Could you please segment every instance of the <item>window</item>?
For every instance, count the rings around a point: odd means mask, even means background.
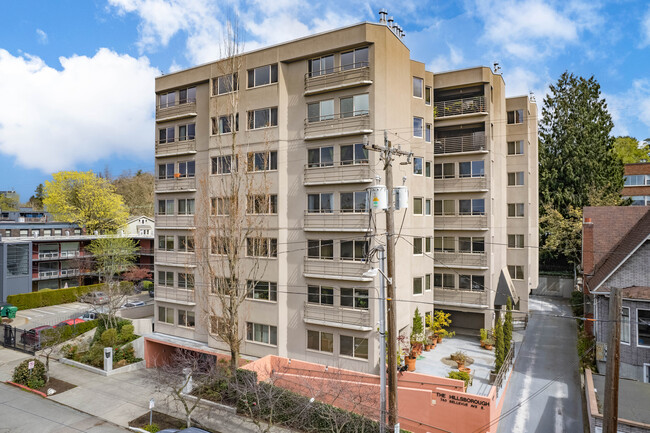
[[[524,248],[524,235],[522,234],[508,234],[508,248]]]
[[[423,253],[423,238],[417,237],[413,239],[413,254],[416,255],[422,255]]]
[[[431,253],[431,245],[432,237],[426,237],[425,240],[425,253]]]
[[[426,161],[425,164],[425,176],[427,177],[431,177],[431,163],[430,161]]]
[[[524,217],[524,203],[509,203],[508,206],[508,217]]]
[[[255,172],[259,171],[272,170],[277,170],[277,151],[271,151],[269,152],[252,152],[248,153],[248,171]]]
[[[425,199],[425,215],[430,216],[431,214],[431,199]]]
[[[413,160],[413,174],[416,175],[423,175],[423,158],[419,157],[414,157]]]
[[[174,272],[160,271],[158,273],[158,285],[162,286],[173,287],[174,283]]]
[[[350,212],[361,213],[368,212],[368,197],[366,191],[356,191],[358,192],[340,193],[340,208],[341,212]]]
[[[307,348],[311,350],[333,353],[333,334],[331,333],[309,330],[307,332]]]
[[[484,276],[480,275],[459,275],[459,289],[461,290],[484,291],[485,287],[484,286]]]
[[[368,115],[369,111],[369,94],[364,94],[360,95],[355,95],[351,97],[340,98],[340,117],[343,118],[358,116]]]
[[[158,200],[158,215],[174,215],[174,202],[173,198],[168,200]]]
[[[465,199],[463,200],[459,200],[459,215],[485,215],[485,203],[484,199]]]
[[[452,236],[435,236],[434,239],[434,251],[439,252],[455,252],[455,238]]]
[[[511,141],[507,143],[508,151],[508,155],[523,155],[524,153],[523,140],[518,140],[520,141]]]
[[[650,310],[637,309],[637,340],[638,346],[650,346]]]
[[[333,260],[333,240],[308,240],[308,258],[322,259]]]
[[[630,334],[631,330],[630,325],[630,307],[622,307],[621,316],[621,342],[626,344],[630,344],[631,339],[630,338]]]
[[[184,104],[194,102],[196,102],[196,88],[194,87],[189,87],[191,88],[183,89],[179,90],[179,104]]]
[[[178,163],[178,169],[179,177],[183,178],[188,177],[188,178],[193,177],[195,177],[195,161],[183,161]]]
[[[455,200],[434,200],[434,215],[455,215]]]
[[[178,251],[185,252],[193,252],[194,250],[194,238],[191,236],[179,235],[178,238]]]
[[[212,197],[211,200],[211,214],[214,215],[223,216],[230,215],[231,202],[229,197]]]
[[[357,68],[368,67],[369,65],[368,48],[364,47],[351,51],[345,52],[341,54],[341,70],[348,70]]]
[[[340,354],[344,356],[348,356],[357,358],[368,359],[368,339],[364,338],[354,337],[350,336],[340,335]]]
[[[333,213],[333,193],[321,193],[319,194],[308,194],[308,212],[313,213]]]
[[[277,301],[277,283],[273,282],[261,281],[254,282],[249,280],[247,283],[247,298],[251,299],[271,301]]]
[[[629,204],[632,206],[644,206],[646,205],[646,201],[650,201],[650,196],[625,196],[622,198],[630,199],[633,201]]]
[[[216,78],[213,82],[214,87],[213,90],[213,94],[218,95],[226,94],[238,90],[238,73],[237,72],[230,74],[224,75]]]
[[[176,96],[175,92],[170,92],[163,94],[159,95],[159,108],[164,108],[171,107],[175,105],[175,96]]]
[[[333,166],[333,156],[334,150],[333,146],[328,146],[312,149],[307,149],[308,155],[308,167],[318,167]]]
[[[434,179],[449,178],[455,178],[455,163],[439,163],[434,165]]]
[[[231,154],[226,156],[220,156],[212,158],[212,165],[211,174],[230,174],[232,169],[232,158]]]
[[[178,288],[189,290],[193,290],[194,288],[194,275],[187,273],[178,273],[177,278],[178,276]]]
[[[414,197],[413,202],[413,215],[423,215],[423,198],[419,197]]]
[[[21,245],[17,244],[8,244],[6,251],[7,256],[6,260],[7,274],[9,276],[24,276],[29,274],[30,245],[26,244]]]
[[[524,185],[524,172],[522,171],[520,172],[509,172],[508,175],[508,186],[519,186]]]
[[[168,236],[160,235],[158,236],[159,242],[158,246],[159,250],[168,251],[173,251],[174,249],[174,236]]]
[[[425,104],[430,106],[431,105],[432,97],[432,88],[428,86],[426,86],[425,89]]]
[[[26,229],[20,229],[19,232],[19,236],[22,237],[27,237],[28,235],[28,230]],[[56,230],[55,228],[55,236],[57,235]],[[60,234],[60,229],[58,234],[59,236]]]
[[[517,265],[508,265],[508,270],[510,275],[513,280],[522,280],[524,279],[524,275],[523,266]]]
[[[484,237],[459,237],[459,252],[464,253],[479,253],[481,254],[485,252],[485,246]]]
[[[195,199],[178,199],[178,215],[194,215],[195,209]]]
[[[424,97],[423,96],[423,78],[413,77],[413,97],[420,98]]]
[[[431,279],[432,275],[430,274],[426,274],[425,277],[425,285],[424,287],[425,291],[430,291],[431,289]]]
[[[334,119],[334,99],[329,99],[331,100],[326,100],[308,104],[308,122],[316,122]]]
[[[247,256],[252,257],[277,258],[277,238],[247,238]]]
[[[247,214],[277,214],[277,194],[271,194],[269,195],[249,195],[247,205]]]
[[[626,175],[624,185],[627,186],[642,186],[646,185],[646,176],[644,175]]]
[[[246,322],[247,330],[247,340],[250,341],[273,345],[277,345],[277,327],[268,325]]]
[[[341,260],[353,260],[360,261],[365,259],[368,249],[368,241],[360,241],[356,240],[354,241],[341,241],[340,248],[340,254]]]
[[[485,177],[484,164],[484,160],[479,160],[475,161],[461,162],[459,164],[459,178],[474,177]]]
[[[453,289],[455,288],[455,275],[453,274],[434,273],[434,288],[438,288]]]
[[[178,326],[181,326],[191,328],[195,328],[195,313],[190,310],[184,310],[178,309]]]
[[[239,113],[236,113],[234,117],[234,122],[233,121],[233,115],[226,115],[218,117],[218,119],[212,118],[212,134],[225,134],[230,133],[234,130],[232,129],[234,123],[235,131],[239,131]]]
[[[430,123],[426,123],[425,128],[425,140],[426,142],[431,143],[431,136],[432,126]]]
[[[248,83],[247,87],[252,88],[269,84],[273,83],[277,83],[278,79],[278,67],[276,63],[272,65],[268,65],[248,70]]]
[[[50,229],[44,229],[44,236],[51,236],[52,234],[52,230]],[[8,230],[9,234],[8,232],[7,236],[11,236],[10,231],[11,230]],[[76,232],[75,234],[77,234]]]
[[[158,311],[158,321],[161,322],[170,324],[174,325],[174,312],[173,308],[170,308],[159,306]]]
[[[334,72],[334,56],[332,55],[322,57],[318,58],[309,60],[309,77],[314,77],[329,74]]]
[[[364,146],[361,142],[356,144],[348,145],[340,145],[341,156],[340,157],[342,165],[363,164],[368,164],[368,150],[364,148]]]
[[[421,295],[423,292],[423,277],[414,277],[413,280],[413,295]]]
[[[342,307],[358,309],[368,309],[368,290],[366,289],[340,288],[340,304]]]
[[[174,142],[175,132],[175,128],[172,126],[173,127],[161,128],[158,131],[159,143],[161,144]]]
[[[413,136],[418,138],[422,138],[423,136],[423,118],[417,117],[413,117]]]
[[[259,129],[273,126],[277,126],[278,122],[277,115],[277,107],[273,107],[271,108],[267,108],[249,111],[248,112],[248,129]]]
[[[179,141],[194,140],[195,138],[195,124],[193,123],[189,123],[191,124],[179,125]]]
[[[523,109],[519,109],[521,110],[508,111],[507,114],[507,124],[519,124],[523,123]]]
[[[329,287],[313,285],[308,285],[308,294],[307,299],[309,303],[312,303],[326,305],[333,305],[334,301],[334,287]]]

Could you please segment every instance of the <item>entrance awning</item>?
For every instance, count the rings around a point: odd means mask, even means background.
[[[497,285],[497,289],[494,302],[494,306],[505,306],[507,303],[507,298],[510,297],[514,306],[519,300],[515,288],[509,273],[507,267],[504,267],[500,273],[499,280]]]

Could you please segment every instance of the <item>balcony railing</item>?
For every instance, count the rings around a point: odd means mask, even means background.
[[[434,179],[434,192],[437,193],[470,192],[479,192],[487,189],[487,181],[485,177],[465,177],[461,178],[438,178]]]
[[[305,95],[315,94],[328,91],[359,86],[373,84],[370,75],[370,69],[367,62],[339,67],[329,69],[323,72],[315,73],[314,72],[305,74]]]
[[[45,279],[58,278],[59,276],[59,271],[57,270],[52,270],[50,271],[39,271],[38,274],[38,279]]]
[[[60,275],[63,277],[77,276],[80,274],[80,270],[78,269],[63,269],[62,271],[61,269]]]
[[[182,178],[160,179],[156,179],[155,186],[155,192],[158,193],[188,192],[196,192],[196,178],[192,177],[190,178]]]
[[[324,212],[316,213],[305,211],[304,220],[304,231],[328,231],[351,232],[367,232],[372,231],[369,221],[369,214],[366,212],[346,212],[338,210],[334,210],[331,212]]]
[[[326,326],[364,331],[368,331],[372,330],[371,316],[369,310],[344,308],[336,306],[329,306],[305,302],[304,307],[304,316],[303,321],[309,324]]]
[[[442,118],[452,116],[480,113],[487,113],[487,109],[484,96],[475,96],[475,97],[456,99],[457,100],[441,101],[434,102],[435,112],[436,118]]]
[[[195,215],[175,215],[171,216],[165,215],[155,215],[155,224],[157,229],[164,228],[172,228],[189,229],[195,227]]]
[[[339,163],[334,163],[331,165],[326,165],[314,166],[306,165],[304,171],[304,186],[314,185],[337,184],[371,183],[373,179],[370,168],[368,163],[359,164]]]
[[[487,267],[487,258],[486,254],[474,253],[448,252],[434,251],[435,266],[446,267],[444,266],[452,267],[456,266],[461,267]]]
[[[487,230],[487,215],[436,215],[434,218],[434,229],[455,230],[471,229],[476,230]]]
[[[159,122],[186,117],[195,116],[197,115],[196,110],[196,100],[189,100],[181,104],[170,106],[156,106],[156,121]]]
[[[196,142],[194,138],[190,139],[180,140],[179,139],[171,140],[167,140],[163,142],[156,141],[155,150],[156,157],[163,157],[187,154],[196,154]]]
[[[460,306],[464,306],[482,308],[489,308],[488,301],[488,290],[480,291],[472,291],[453,289],[434,288],[434,303],[438,304]]]
[[[324,138],[363,134],[369,134],[373,132],[370,126],[370,116],[368,110],[324,116],[314,119],[305,119],[304,125],[305,131],[305,140],[319,139]]]
[[[59,252],[54,252],[40,253],[39,251],[37,259],[58,259],[59,257]]]
[[[455,137],[435,138],[434,153],[437,155],[442,154],[466,152],[486,151],[485,136],[484,132],[477,132],[477,133],[454,136]]]
[[[370,269],[371,264],[366,262],[358,261],[336,259],[332,260],[325,260],[305,258],[304,263],[304,269],[303,273],[305,277],[355,281],[372,281],[373,277],[364,277],[362,274]]]
[[[154,260],[155,264],[170,266],[174,266],[186,268],[195,268],[197,263],[195,252],[184,252],[168,251],[156,249],[154,255]]]
[[[79,258],[90,254],[86,253],[83,253],[79,251],[63,251],[61,252],[49,252],[45,253],[41,252],[33,254],[33,260],[49,260],[64,259],[68,259]]]
[[[189,290],[174,288],[173,287],[159,286],[157,285],[154,291],[156,301],[165,301],[185,304],[188,305],[193,305],[196,303],[195,294],[194,290]]]

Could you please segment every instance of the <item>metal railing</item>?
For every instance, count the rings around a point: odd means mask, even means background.
[[[329,212],[324,211],[318,212],[305,211],[304,218],[304,229],[314,231],[319,229],[347,231],[358,231],[362,232],[371,231],[368,212],[348,212],[340,210],[333,210]]]
[[[180,178],[160,179],[156,179],[155,184],[155,192],[178,192],[190,190],[196,190],[196,180],[195,176],[190,178]]]
[[[182,103],[177,104],[169,106],[167,105],[156,105],[156,119],[158,120],[161,118],[179,117],[187,115],[196,115],[196,99],[189,99]]]
[[[340,67],[326,69],[325,71],[312,72],[305,74],[305,94],[322,92],[331,89],[338,89],[355,86],[371,84],[370,74],[370,70],[368,62],[362,62],[351,65],[347,65]]]
[[[304,307],[304,317],[303,319],[305,323],[316,324],[333,327],[349,328],[367,331],[372,330],[371,316],[369,310],[365,309],[358,309],[344,308],[337,306],[329,306],[305,302]]]
[[[455,192],[467,192],[478,191],[487,189],[487,179],[484,177],[464,177],[460,178],[434,178],[434,193]]]
[[[195,219],[195,215],[155,215],[155,225],[157,229],[162,228],[166,228],[170,227],[177,228],[185,228],[189,229],[196,226]]]
[[[194,137],[188,139],[182,140],[179,139],[167,140],[163,142],[156,140],[155,149],[156,156],[160,157],[165,156],[179,155],[183,154],[196,153],[196,141]]]
[[[454,265],[459,266],[487,267],[487,257],[485,253],[470,253],[452,252],[438,251],[434,253],[436,265],[447,266],[453,267]]]
[[[487,215],[434,215],[434,229],[443,229],[447,230],[462,229],[487,229]]]
[[[449,288],[448,289],[444,288],[434,287],[434,299],[436,303],[460,306],[464,305],[471,306],[475,306],[488,307],[488,291],[486,290],[478,291],[453,289]],[[439,267],[437,271],[441,270]]]
[[[59,252],[40,253],[39,251],[38,255],[38,259],[54,259],[59,258]]]
[[[434,154],[441,154],[467,152],[485,151],[486,147],[485,132],[476,132],[476,133],[454,136],[455,137],[435,138]]]
[[[156,285],[154,292],[155,299],[161,301],[166,301],[179,302],[187,304],[196,304],[195,294],[194,290],[189,290],[177,288]]]
[[[305,119],[304,124],[306,140],[349,135],[364,134],[371,133],[370,124],[370,115],[368,110],[362,110],[348,113],[335,114]]]
[[[344,279],[349,278],[353,280],[364,281],[372,281],[372,277],[363,277],[363,273],[369,270],[371,266],[369,262],[335,259],[331,260],[306,258],[304,260],[304,274],[308,274],[307,277],[312,276],[320,278]]]
[[[367,162],[363,163],[357,163],[337,162],[330,165],[305,165],[304,174],[304,185],[331,184],[368,183],[373,181],[370,165]]]
[[[435,117],[437,118],[478,113],[487,113],[487,109],[484,96],[474,96],[476,97],[463,98],[454,100],[434,102],[435,112]]]
[[[498,397],[500,388],[501,388],[509,370],[513,363],[515,351],[514,341],[505,357],[502,365],[494,380],[493,384],[496,388],[496,397]]]

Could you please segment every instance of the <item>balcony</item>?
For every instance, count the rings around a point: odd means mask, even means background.
[[[310,121],[306,118],[304,123],[305,135],[304,140],[311,140],[335,137],[339,137],[353,135],[369,134],[373,132],[370,126],[370,116],[367,110],[358,112],[332,115],[317,121]]]
[[[155,220],[155,225],[156,229],[193,229],[195,226],[195,215],[177,215],[173,216],[161,215],[156,215]]]
[[[451,193],[474,192],[487,192],[487,181],[485,177],[464,177],[462,178],[438,178],[434,179],[434,191],[436,194],[441,193]]]
[[[354,65],[344,67],[338,67],[327,70],[326,73],[314,76],[309,73],[305,74],[305,90],[304,95],[307,96],[325,92],[360,86],[369,85],[373,83],[370,77],[370,69],[366,61],[362,64]],[[350,69],[351,66],[355,68]]]
[[[63,269],[62,271],[61,269],[60,275],[63,277],[67,277],[76,276],[80,275],[80,270],[78,269]]]
[[[445,305],[466,307],[475,308],[491,308],[488,304],[488,291],[471,291],[452,289],[434,288],[434,303],[438,306]]]
[[[59,256],[59,252],[42,252],[44,253],[39,252],[33,259],[40,260],[45,260],[58,259],[60,255]]]
[[[170,106],[156,106],[156,122],[162,122],[196,116],[197,115],[196,102],[195,100],[191,100],[184,103],[176,105]]]
[[[309,278],[318,278],[348,281],[361,281],[368,282],[373,281],[373,277],[365,277],[361,275],[372,267],[368,262],[345,260],[338,259],[330,260],[325,260],[305,258],[304,265],[303,276]]]
[[[477,133],[454,136],[455,137],[435,138],[434,153],[436,155],[469,152],[487,152],[485,141],[485,132],[477,132]]]
[[[88,253],[83,253],[79,251],[64,251],[60,252],[44,252],[34,253],[31,258],[35,261],[46,260],[71,259],[84,257],[91,255]]]
[[[337,184],[371,183],[373,179],[369,164],[362,164],[334,163],[333,165],[315,166],[306,165],[304,171],[304,178],[303,182],[304,186]]]
[[[156,301],[160,301],[171,302],[186,305],[195,305],[196,302],[195,297],[195,292],[192,290],[178,289],[178,288],[159,286],[157,285],[154,292]]]
[[[196,192],[196,178],[192,177],[193,178],[181,178],[161,179],[157,179],[155,183],[155,193],[164,193],[187,192]]]
[[[444,267],[451,267],[479,269],[487,269],[487,258],[486,254],[436,251],[434,252],[435,266]]]
[[[487,230],[488,228],[486,215],[436,215],[434,218],[434,229],[451,230]]]
[[[487,114],[487,109],[484,96],[476,96],[474,97],[464,98],[453,100],[434,102],[435,118],[442,118],[472,114]]]
[[[176,139],[171,141],[167,140],[168,141],[162,142],[156,141],[155,150],[155,156],[160,158],[172,156],[192,154],[196,154],[196,142],[193,138],[189,140],[180,140]]]
[[[171,266],[186,268],[195,268],[197,261],[196,256],[194,252],[184,252],[168,251],[157,249],[154,254],[154,262],[156,265]]]
[[[372,331],[372,326],[370,313],[368,310],[360,309],[343,308],[335,306],[329,306],[305,302],[304,307],[304,315],[303,319],[304,323],[310,324],[362,331]]]
[[[369,223],[369,214],[366,212],[344,212],[339,210],[335,210],[329,213],[325,212],[316,213],[305,211],[304,222],[304,230],[310,232],[316,231],[327,232],[370,232],[372,229]]]
[[[49,279],[59,278],[59,271],[57,270],[51,270],[47,271],[41,271],[37,272],[33,278],[34,279],[42,280]]]

